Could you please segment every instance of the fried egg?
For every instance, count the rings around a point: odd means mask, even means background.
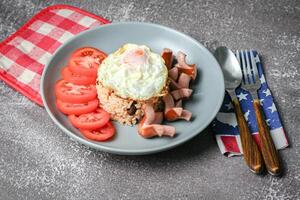
[[[153,97],[160,96],[165,86],[167,81],[168,71],[165,65],[164,61],[160,55],[151,51],[150,48],[144,45],[130,44],[125,44],[115,52],[109,55],[101,64],[98,70],[98,79],[103,85],[105,87],[112,89],[118,95],[123,98],[128,98],[136,100],[145,100],[149,99]]]

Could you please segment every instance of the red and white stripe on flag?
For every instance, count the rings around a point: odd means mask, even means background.
[[[223,154],[229,157],[237,155],[241,155],[243,154],[240,136],[238,135],[216,135],[216,137],[217,143],[222,154]],[[281,133],[285,132],[283,128],[279,128],[271,130],[270,129],[271,136],[273,140],[275,146],[278,150],[286,148],[288,146],[288,142],[285,136],[286,135]],[[253,133],[252,135],[257,144],[260,145],[260,141],[259,137],[258,132],[257,133]]]

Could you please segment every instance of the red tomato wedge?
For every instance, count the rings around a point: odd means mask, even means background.
[[[95,85],[76,85],[72,83],[68,82],[64,80],[61,80],[56,83],[56,85],[55,90],[57,98],[65,102],[72,103],[85,103],[87,102],[95,99],[97,95],[96,89]]]
[[[77,128],[85,130],[96,130],[104,126],[109,121],[110,117],[108,113],[102,109],[98,109],[94,112],[83,114],[78,116],[74,115],[69,115],[68,117],[72,124]]]
[[[86,85],[95,84],[96,82],[96,76],[85,76],[77,74],[72,72],[69,67],[65,67],[64,69],[63,67],[62,73],[61,71],[63,79],[69,82],[80,85]]]
[[[100,141],[104,141],[109,139],[113,137],[115,133],[115,128],[111,122],[108,122],[106,125],[99,129],[91,131],[89,130],[84,130],[80,129],[81,133],[87,138],[93,140]]]
[[[69,62],[70,70],[75,73],[80,75],[91,76],[96,76],[98,68],[101,63],[107,56],[105,53],[97,49],[90,47],[85,47],[77,49],[74,53],[73,53]]]
[[[59,110],[63,113],[69,115],[73,114],[75,115],[79,115],[92,112],[96,110],[98,107],[99,103],[98,99],[95,99],[86,103],[76,104],[64,102],[58,99],[57,98],[56,104]]]

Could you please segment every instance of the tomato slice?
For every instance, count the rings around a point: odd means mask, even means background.
[[[98,109],[94,112],[88,113],[77,116],[75,115],[69,115],[68,117],[72,124],[77,128],[85,130],[96,130],[104,126],[109,121],[110,117],[108,113],[102,109]]]
[[[95,99],[86,103],[76,104],[64,102],[58,99],[57,98],[56,104],[59,110],[63,113],[69,115],[73,114],[75,115],[79,115],[92,112],[94,111],[98,108],[99,104],[99,103],[98,99]]]
[[[77,74],[71,71],[69,67],[64,67],[62,71],[62,75],[63,79],[69,82],[80,85],[86,85],[95,84],[97,76],[85,76]]]
[[[109,139],[113,137],[115,133],[115,128],[111,122],[108,122],[106,125],[99,129],[91,131],[89,130],[84,130],[80,129],[81,133],[87,138],[93,140],[100,141],[104,141]]]
[[[95,48],[89,47],[85,47],[77,49],[74,53],[73,53],[69,62],[70,70],[75,73],[77,74],[89,76],[96,76],[98,68],[101,63],[107,56],[105,53]]]
[[[65,102],[72,103],[85,103],[87,102],[95,99],[97,95],[96,89],[95,85],[76,85],[72,83],[68,82],[64,80],[61,80],[56,83],[56,85],[55,90],[57,98]]]

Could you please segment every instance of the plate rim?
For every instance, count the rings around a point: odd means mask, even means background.
[[[82,32],[76,35],[65,42],[57,49],[52,56],[48,61],[44,67],[40,82],[40,92],[44,106],[48,114],[54,123],[65,133],[70,137],[82,144],[83,144],[95,149],[114,154],[123,155],[143,155],[152,154],[168,150],[184,143],[190,140],[202,132],[206,128],[207,128],[212,121],[215,117],[221,107],[225,94],[225,86],[223,74],[221,68],[219,64],[211,52],[203,45],[195,39],[190,36],[186,34],[169,27],[162,25],[153,23],[145,22],[113,22],[115,23],[104,24],[98,27],[93,28]],[[77,38],[89,32],[92,32],[96,30],[101,29],[108,27],[123,25],[144,25],[156,27],[171,31],[183,36],[189,39],[209,53],[215,61],[218,66],[219,66],[218,70],[222,80],[220,88],[223,88],[222,96],[222,100],[219,101],[218,105],[215,106],[214,114],[205,122],[203,126],[199,127],[196,131],[191,132],[190,135],[180,140],[158,147],[138,149],[123,149],[121,148],[104,146],[100,144],[96,144],[86,139],[82,138],[78,136],[74,133],[66,128],[60,123],[52,113],[49,108],[44,93],[44,82],[46,74],[50,64],[60,50]]]

